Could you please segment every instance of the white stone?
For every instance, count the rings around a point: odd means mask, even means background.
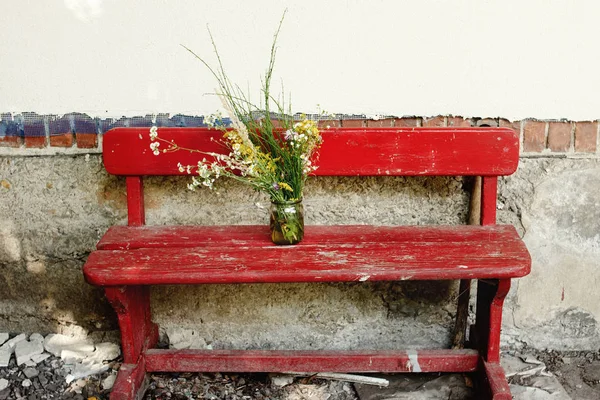
[[[11,352],[14,351],[16,344],[27,339],[25,334],[21,334],[5,342],[2,346],[4,348],[9,348]]]
[[[1,345],[8,340],[9,336],[9,334],[7,333],[0,333],[0,345]]]
[[[67,364],[73,364],[82,361],[91,355],[94,352],[86,351],[78,351],[66,349],[62,350],[61,353],[60,358]]]
[[[169,339],[170,347],[174,349],[206,349],[207,345],[206,341],[201,337],[199,335],[195,330],[176,327],[167,328],[166,333]]]
[[[63,334],[49,334],[44,341],[44,346],[46,351],[60,358],[62,350],[67,350],[77,352],[83,352],[90,353],[94,351],[94,346],[91,339],[80,337],[61,335]]]
[[[269,377],[272,385],[278,387],[283,387],[293,383],[294,381],[294,376],[290,375],[280,374],[270,374]]]
[[[85,359],[86,361],[91,362],[95,362],[100,363],[104,361],[110,361],[116,359],[121,354],[119,346],[113,343],[105,342],[96,345],[96,350]]]
[[[26,379],[22,381],[22,386],[25,387],[29,387],[33,384],[32,383],[30,379]]]
[[[113,386],[116,379],[116,374],[113,373],[103,380],[101,384],[103,389],[104,390],[108,390],[112,389]]]
[[[23,364],[31,359],[31,356],[43,353],[44,348],[41,342],[37,341],[21,341],[16,344],[15,353],[17,361],[17,365]]]
[[[79,379],[71,384],[69,388],[69,391],[79,394],[81,394],[82,390],[85,386],[87,382],[83,379]],[[72,378],[70,382],[68,379],[69,379],[69,374],[67,377],[67,383],[71,382],[73,380]]]
[[[40,334],[38,333],[34,333],[30,335],[29,340],[32,341],[38,341],[42,342],[44,341],[44,337]]]
[[[12,353],[8,348],[0,348],[0,368],[4,368],[8,367],[9,363]]]
[[[88,376],[102,373],[107,371],[111,367],[107,364],[95,363],[79,363],[75,365],[73,372],[67,375],[65,379],[66,379],[67,384],[77,379],[84,378]]]
[[[50,354],[46,353],[41,353],[43,354],[37,354],[32,356],[31,359],[36,364],[41,362],[45,360],[50,357]]]
[[[9,386],[9,381],[5,379],[0,379],[0,391],[1,391],[5,389]]]

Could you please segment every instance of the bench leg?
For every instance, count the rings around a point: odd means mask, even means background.
[[[476,397],[479,399],[502,400],[511,400],[512,396],[510,390],[505,374],[499,363],[488,363],[481,358],[479,368],[476,374]]]
[[[476,320],[473,342],[484,358],[489,363],[499,363],[500,359],[500,338],[502,319],[502,312],[504,300],[510,289],[510,279],[503,279],[499,280],[478,280],[477,297]]]
[[[508,400],[512,398],[505,374],[500,364],[500,338],[502,318],[502,312],[504,300],[510,289],[510,279],[502,279],[500,280],[479,280],[477,290],[476,324],[472,328],[471,342],[480,352],[482,359],[478,374],[478,384],[481,398],[487,398],[495,400]]]
[[[155,347],[158,339],[158,326],[151,321],[149,286],[128,286],[126,287],[106,287],[105,292],[107,298],[117,313],[121,334],[123,354],[125,364],[136,364],[141,356],[147,349]]]
[[[138,364],[122,364],[119,371],[110,395],[110,400],[140,400],[144,397],[144,393],[147,385],[144,359],[143,357],[139,359]]]

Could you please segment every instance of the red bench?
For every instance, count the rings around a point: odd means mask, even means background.
[[[90,283],[104,287],[107,297],[117,313],[121,330],[124,361],[110,399],[134,399],[143,384],[146,372],[162,371],[299,372],[474,372],[482,398],[511,399],[509,388],[499,361],[499,349],[503,300],[509,291],[511,279],[528,275],[531,261],[527,250],[513,226],[496,225],[497,176],[512,175],[518,164],[519,137],[514,131],[503,128],[432,128],[332,129],[324,131],[317,175],[329,176],[418,175],[482,175],[481,226],[307,226],[304,241],[294,246],[275,246],[270,241],[267,223],[259,226],[145,226],[142,175],[181,175],[176,163],[195,164],[195,156],[182,152],[152,155],[148,128],[117,128],[105,133],[103,147],[104,163],[108,173],[126,176],[129,225],[110,227],[84,266],[85,279]],[[149,285],[180,284],[385,281],[406,280],[461,280],[461,286],[467,288],[473,278],[478,280],[476,315],[476,324],[471,327],[470,348],[408,351],[167,350],[154,348],[157,341],[157,327],[150,318]],[[222,132],[201,128],[160,128],[160,136],[182,146],[216,151],[220,148],[210,138],[219,138]]]

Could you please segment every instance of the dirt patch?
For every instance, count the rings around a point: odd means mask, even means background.
[[[554,374],[567,392],[573,399],[590,400],[600,399],[600,351],[571,351],[567,352],[549,351],[536,352],[538,359],[546,364],[548,371]]]

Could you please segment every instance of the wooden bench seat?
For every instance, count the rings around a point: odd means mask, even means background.
[[[363,226],[306,226],[306,240],[295,246],[277,246],[271,243],[266,226],[164,227],[112,227],[97,247],[102,250],[91,253],[84,271],[90,283],[101,286],[128,285],[301,282],[461,279],[499,279],[525,276],[529,273],[530,257],[514,227],[505,225],[490,226],[419,226],[385,227]]]
[[[511,279],[528,275],[531,264],[530,256],[514,227],[496,224],[497,177],[511,174],[516,170],[519,157],[519,135],[507,128],[338,128],[324,130],[317,176],[482,176],[480,226],[306,226],[304,240],[296,246],[276,246],[270,242],[267,222],[261,226],[145,226],[143,175],[184,175],[176,164],[197,164],[197,153],[169,152],[155,156],[150,149],[149,128],[116,128],[103,135],[103,159],[106,170],[112,174],[125,176],[127,191],[128,226],[111,226],[83,267],[84,278],[91,284],[102,286],[119,319],[124,359],[111,394],[111,400],[133,400],[142,396],[146,373],[157,371],[191,372],[195,371],[258,372],[290,371],[299,372],[462,372],[475,374],[479,399],[511,400],[510,390],[500,363],[500,339],[503,302],[510,288]],[[470,327],[468,349],[443,349],[344,351],[229,350],[182,350],[156,349],[159,328],[151,320],[150,285],[312,282],[350,282],[460,279],[458,313],[466,317],[472,279],[477,280],[476,323]],[[184,147],[222,152],[217,142],[223,132],[202,128],[159,128],[161,137]],[[467,330],[457,324],[463,334]]]

